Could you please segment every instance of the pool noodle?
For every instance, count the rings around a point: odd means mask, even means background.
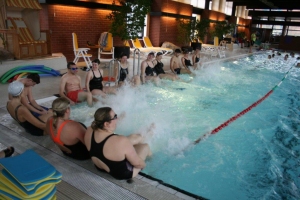
[[[4,79],[10,74],[17,70],[28,67],[42,67],[45,65],[34,65],[36,66],[32,65],[28,65],[24,66],[19,66],[9,70],[1,76],[0,80]]]
[[[56,73],[51,70],[52,71],[41,69],[34,70],[30,70],[26,69],[27,70],[22,70],[14,72],[8,76],[4,79],[1,80],[2,84],[3,83],[7,82],[10,78],[17,74],[25,72],[32,73],[36,73],[40,74],[45,73],[50,74],[54,76],[59,76],[58,72],[56,72]]]
[[[31,70],[43,70],[44,73],[46,69],[48,71],[50,71],[46,73],[50,73],[54,75],[59,76],[60,74],[59,72],[55,70],[50,68],[43,65],[38,65],[34,66],[30,65],[27,66],[20,66],[12,69],[8,71],[3,75],[1,76],[0,81],[2,81],[15,72],[21,70],[26,70],[24,69]]]

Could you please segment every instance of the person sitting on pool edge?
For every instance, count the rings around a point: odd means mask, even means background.
[[[60,84],[60,88],[59,93],[61,97],[64,97],[69,99],[72,106],[73,105],[78,102],[87,101],[88,106],[92,107],[93,103],[93,100],[95,103],[98,99],[94,99],[91,92],[85,91],[82,89],[80,76],[77,75],[78,69],[78,68],[74,62],[69,62],[67,65],[67,69],[68,69],[67,73],[62,76]]]
[[[99,95],[103,97],[105,97],[107,93],[112,94],[116,94],[116,88],[114,87],[109,87],[104,85],[103,82],[103,69],[99,69],[100,61],[99,59],[96,59],[92,61],[92,67],[91,69],[86,76],[85,84],[86,90],[94,95]]]
[[[51,112],[52,111],[43,106],[38,105],[34,98],[33,97],[32,91],[32,87],[40,83],[40,78],[39,74],[35,73],[29,73],[26,78],[19,79],[18,81],[24,84],[24,89],[21,96],[21,100],[22,104],[30,110],[33,115],[37,117],[44,114],[47,114],[47,112]],[[10,101],[12,98],[12,97],[10,94],[9,97]]]
[[[133,85],[133,86],[137,86],[141,84],[140,76],[137,75],[133,75],[131,78],[129,74],[130,67],[132,72],[132,67],[133,66],[129,65],[128,58],[126,54],[122,53],[119,60],[120,65],[120,69],[118,69],[117,65],[115,68],[115,75],[116,85],[121,86],[127,81]],[[119,81],[118,79],[119,76]]]
[[[160,81],[160,79],[158,75],[156,73],[154,67],[153,60],[154,56],[154,52],[150,52],[147,56],[146,60],[142,61],[141,64],[141,72],[140,77],[141,75],[141,80],[142,84],[144,84],[148,81],[152,81],[155,85],[158,85]]]
[[[24,89],[24,84],[18,81],[13,81],[15,82],[10,83],[8,87],[8,92],[12,97],[12,99],[7,102],[7,109],[12,118],[14,119],[29,133],[36,136],[40,136],[44,135],[44,132],[46,127],[45,123],[47,119],[53,114],[49,112],[49,113],[38,116],[38,117],[33,115],[28,108],[23,105],[21,101],[21,96]]]
[[[53,116],[48,119],[46,125],[46,133],[50,135],[55,144],[60,148],[64,155],[68,156],[74,159],[81,160],[85,160],[90,158],[89,153],[84,143],[84,136],[86,129],[85,125],[83,124],[69,119],[71,113],[70,106],[70,102],[67,98],[63,97],[59,97],[53,101],[52,106],[53,112]]]
[[[162,52],[158,52],[156,55],[156,59],[153,61],[154,67],[154,69],[156,73],[159,77],[161,79],[168,79],[173,81],[178,80],[179,80],[179,78],[176,74],[170,73],[172,74],[168,73],[165,73],[164,68],[163,70],[164,65],[161,60],[162,60],[162,56],[163,54]]]
[[[133,134],[126,137],[121,135],[114,134],[117,124],[117,114],[109,107],[104,107],[97,109],[94,115],[94,120],[90,128],[89,126],[85,135],[85,143],[90,153],[91,158],[97,169],[104,171],[108,173],[115,178],[120,180],[125,179],[130,179],[134,177],[146,166],[145,161],[146,157],[152,154],[148,144],[143,143],[144,138],[139,134]]]
[[[181,61],[179,57],[181,52],[181,50],[180,49],[176,49],[174,52],[174,54],[170,60],[170,68],[173,73],[178,75],[179,74],[192,74],[190,70],[185,68],[181,68]]]

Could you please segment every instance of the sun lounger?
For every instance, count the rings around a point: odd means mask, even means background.
[[[144,38],[143,36],[144,45],[145,43],[146,48],[152,48],[157,49],[157,50],[162,52],[164,56],[165,55],[169,55],[173,53],[173,50],[169,48],[158,47],[154,47],[151,42],[149,38],[150,37],[145,36]]]
[[[147,54],[151,52],[154,52],[155,54],[160,51],[156,50],[158,49],[148,48],[144,48],[141,44],[138,38],[134,39],[131,39],[131,42],[133,46],[135,49],[139,49],[141,53]]]

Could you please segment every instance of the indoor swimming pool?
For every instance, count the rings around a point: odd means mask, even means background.
[[[72,118],[90,126],[96,108],[103,106],[111,106],[117,114],[125,113],[125,117],[119,120],[116,133],[127,135],[138,132],[142,133],[146,138],[153,152],[153,156],[147,160],[147,166],[142,172],[165,183],[202,197],[210,199],[299,199],[300,175],[300,163],[299,159],[300,147],[299,143],[300,85],[300,68],[295,67],[296,58],[290,58],[286,62],[281,55],[268,60],[266,54],[258,54],[247,57],[208,65],[194,72],[197,76],[180,75],[185,82],[174,82],[163,80],[159,86],[149,84],[134,88],[126,86],[119,91],[117,95],[107,96],[105,104],[99,103],[93,108],[89,108],[84,104],[72,107]],[[191,145],[195,140],[219,126],[263,97],[273,89],[273,93],[251,110],[243,113],[235,120],[222,129],[202,140],[197,145]],[[152,134],[146,133],[152,122],[155,126]],[[283,80],[279,87],[275,86]]]

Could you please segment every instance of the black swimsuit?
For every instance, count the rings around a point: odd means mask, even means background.
[[[160,74],[165,74],[164,69],[163,71],[163,66],[164,66],[162,62],[159,62],[157,59],[157,63],[154,67],[154,69],[158,76]]]
[[[103,83],[102,85],[103,78],[101,73],[100,70],[98,70],[100,74],[100,77],[95,77],[95,75],[93,71],[92,70],[93,76],[94,77],[90,80],[89,85],[90,91],[94,90],[95,89],[103,90]]]
[[[133,167],[126,158],[124,160],[120,161],[112,161],[106,158],[103,153],[103,150],[105,143],[110,137],[115,136],[117,135],[113,134],[112,134],[108,136],[102,141],[99,143],[96,142],[94,136],[94,131],[92,134],[91,142],[90,155],[91,157],[95,157],[99,159],[104,163],[107,165],[110,170],[109,174],[115,178],[120,180],[124,179],[128,179],[132,178],[133,172]],[[96,166],[99,170],[103,171],[103,170],[99,168]]]
[[[184,58],[184,62],[187,67],[188,67],[192,66],[191,61],[188,59]]]
[[[154,76],[155,68],[154,70],[154,66],[153,68],[149,66],[148,62],[146,62],[148,65],[145,70],[146,77],[147,76]]]
[[[200,60],[201,59],[196,56],[195,61],[195,63],[198,63]]]
[[[44,130],[41,129],[35,126],[29,122],[27,121],[21,122],[19,121],[17,113],[20,106],[21,106],[23,105],[18,105],[15,109],[15,118],[16,116],[15,120],[24,128],[26,132],[30,133],[31,135],[38,136],[42,136],[44,134]],[[37,119],[43,123],[45,123],[37,117],[36,117]]]
[[[119,81],[124,81],[126,78],[128,74],[128,68],[122,68],[121,66],[120,71],[120,76]]]

